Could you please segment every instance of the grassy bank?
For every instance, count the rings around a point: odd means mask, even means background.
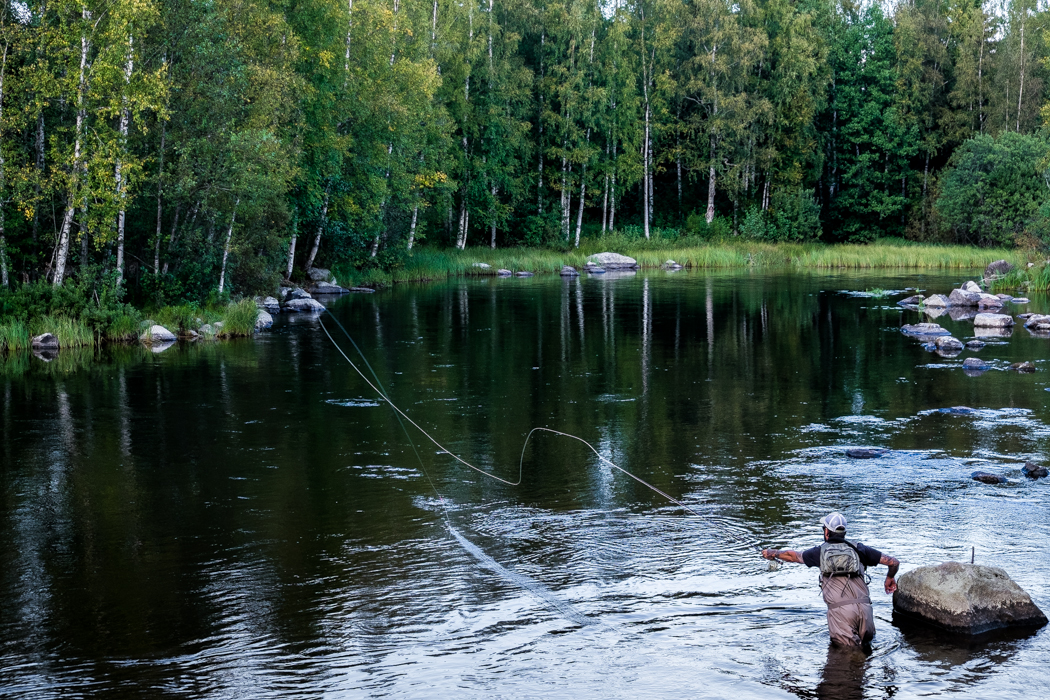
[[[383,286],[395,283],[494,274],[496,269],[525,270],[537,273],[557,273],[564,264],[581,268],[590,255],[606,250],[634,257],[643,268],[656,268],[671,259],[686,267],[700,269],[724,269],[754,267],[796,269],[966,269],[983,268],[993,260],[1006,259],[1022,267],[1026,258],[1024,251],[956,246],[913,245],[902,242],[885,242],[866,245],[776,244],[747,241],[734,241],[688,245],[656,245],[615,236],[590,241],[578,249],[563,252],[549,249],[507,249],[471,248],[464,251],[418,249],[401,266],[391,271],[339,269],[333,271],[340,283],[346,286]],[[475,267],[478,261],[492,266],[488,270]]]
[[[56,337],[61,348],[90,347],[104,342],[137,342],[147,328],[155,324],[163,326],[177,335],[189,335],[190,331],[199,332],[202,326],[211,328],[213,332],[199,333],[205,338],[225,338],[251,335],[254,331],[258,310],[253,300],[247,299],[227,305],[203,306],[188,304],[158,308],[147,313],[126,305],[104,308],[88,300],[81,311],[50,313],[33,316],[33,307],[17,309],[0,320],[0,352],[12,353],[30,349],[32,337],[49,332]]]

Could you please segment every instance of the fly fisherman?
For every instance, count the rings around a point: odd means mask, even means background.
[[[849,542],[845,538],[847,521],[844,515],[834,512],[821,519],[825,543],[801,552],[790,550],[764,549],[762,553],[763,558],[804,564],[808,567],[820,567],[820,584],[824,600],[828,607],[827,620],[830,637],[835,644],[850,647],[868,646],[875,633],[873,611],[865,576],[866,567],[883,564],[889,567],[884,587],[886,593],[891,594],[898,589],[895,579],[900,561],[862,544]]]

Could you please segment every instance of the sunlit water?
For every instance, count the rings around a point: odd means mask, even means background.
[[[878,568],[872,586],[878,632],[871,657],[840,657],[831,652],[815,572],[792,564],[771,572],[752,545],[804,548],[819,542],[818,518],[835,508],[848,514],[851,536],[915,566],[957,559],[1004,567],[1045,611],[1050,610],[1050,483],[1025,480],[1019,466],[1049,460],[1050,342],[1020,329],[977,352],[997,368],[967,377],[958,358],[940,359],[897,330],[921,316],[882,300],[842,292],[915,286],[945,294],[967,276],[656,273],[567,280],[544,277],[405,286],[334,302],[325,325],[364,372],[369,372],[334,319],[346,326],[393,400],[447,449],[488,471],[522,484],[508,487],[461,466],[410,426],[409,435],[324,335],[315,318],[279,318],[274,330],[250,341],[175,347],[156,356],[133,347],[86,355],[66,352],[51,364],[25,357],[0,366],[0,696],[21,698],[500,697],[748,698],[1021,697],[1046,684],[1050,631],[964,646],[895,626]],[[525,434],[537,425],[580,435],[609,459],[698,511],[698,518],[612,469],[575,441],[540,433],[521,455]],[[858,446],[890,448],[879,460],[850,460],[844,450]],[[1004,474],[1010,483],[993,487],[968,479],[974,469]],[[937,319],[963,341],[975,335],[971,322]],[[1022,375],[1004,368],[1031,359],[1041,371]],[[937,411],[959,404],[976,410],[967,416]],[[1028,311],[1050,309],[1046,298],[1033,298]]]

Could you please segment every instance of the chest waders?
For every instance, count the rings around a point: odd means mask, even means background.
[[[854,544],[844,541],[826,542],[820,547],[820,585],[824,601],[828,606],[827,619],[830,636],[835,643],[844,646],[862,646],[873,638],[875,630],[870,594],[865,578],[865,569]]]

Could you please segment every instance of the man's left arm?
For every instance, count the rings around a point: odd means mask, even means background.
[[[882,554],[879,563],[889,567],[884,585],[885,591],[888,594],[894,593],[897,589],[897,584],[895,578],[900,566],[900,562],[892,556]]]

